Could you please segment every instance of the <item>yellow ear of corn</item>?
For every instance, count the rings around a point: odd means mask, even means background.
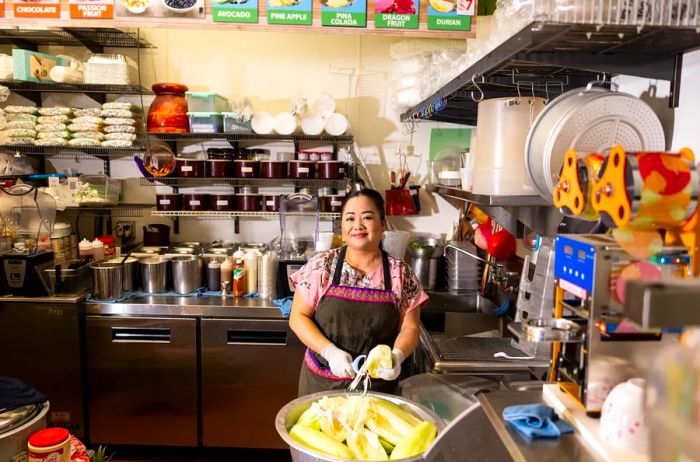
[[[435,438],[437,433],[437,429],[434,424],[424,421],[415,427],[402,439],[397,443],[391,455],[391,460],[395,460],[412,457],[422,453],[431,445]]]
[[[303,412],[297,421],[295,425],[299,425],[316,430],[321,430],[320,415],[320,411],[319,407],[317,403],[313,403],[307,410]]]
[[[295,440],[304,445],[319,452],[331,455],[340,458],[355,459],[353,452],[345,445],[336,441],[332,438],[319,431],[295,424],[289,432],[290,436]]]
[[[391,408],[383,405],[381,399],[374,400],[371,412],[365,423],[368,428],[385,440],[394,445],[404,437],[414,426],[409,423],[405,420]]]
[[[378,436],[367,429],[361,428],[356,431],[348,435],[347,442],[348,446],[359,460],[372,461],[388,461],[389,459],[387,454],[379,440]]]
[[[368,353],[365,364],[366,370],[370,377],[375,378],[379,378],[379,371],[382,369],[390,369],[392,366],[392,355],[391,348],[387,345],[377,345]]]
[[[393,413],[407,422],[412,426],[418,425],[421,421],[421,420],[399,406],[389,401],[381,399],[373,398],[373,402],[375,406],[383,408]]]

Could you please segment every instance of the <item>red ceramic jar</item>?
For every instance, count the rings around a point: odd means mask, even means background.
[[[209,208],[209,194],[201,194],[195,193],[193,194],[183,194],[183,211],[207,211]]]
[[[320,161],[316,163],[317,173],[318,179],[330,179],[328,180],[344,178],[345,174],[345,163],[340,161]]]
[[[270,179],[282,179],[287,178],[288,164],[286,161],[275,161],[265,160],[260,162],[261,178]]]
[[[262,195],[256,194],[240,194],[235,196],[236,202],[236,210],[243,212],[256,212],[262,210]]]
[[[260,165],[259,161],[249,160],[234,160],[234,176],[237,178],[258,178]]]
[[[157,202],[156,205],[156,209],[159,211],[178,211],[182,209],[182,196],[179,194],[157,194],[156,197]]]
[[[176,176],[183,178],[204,178],[204,173],[205,168],[204,160],[198,159],[180,158],[176,158]]]
[[[316,162],[306,161],[294,160],[289,162],[289,177],[293,179],[313,179],[315,174],[315,170]]]
[[[206,176],[212,178],[229,178],[232,176],[233,168],[233,161],[226,159],[207,159],[206,162]]]
[[[344,199],[344,196],[335,195],[331,196],[326,196],[322,198],[323,202],[322,203],[322,211],[326,213],[340,213],[342,208],[342,203]]]
[[[164,133],[185,133],[189,132],[188,104],[184,93],[188,91],[188,87],[184,85],[175,83],[157,83],[152,85],[152,89],[156,96],[149,109],[147,119],[147,128],[148,132]]]
[[[234,211],[236,204],[235,194],[231,193],[213,193],[209,195],[210,200],[209,205],[209,209],[213,211]]]
[[[264,195],[263,198],[263,205],[264,211],[269,212],[279,212],[280,205],[280,201],[281,195]]]

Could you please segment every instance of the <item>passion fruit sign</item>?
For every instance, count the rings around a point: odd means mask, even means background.
[[[471,28],[471,16],[474,15],[476,0],[429,0],[427,12],[428,16],[427,26],[429,30],[452,30],[469,31]]]
[[[320,0],[321,8],[322,25],[334,27],[366,27],[367,19],[367,0]]]
[[[419,25],[418,10],[419,12],[419,0],[377,0],[375,3],[375,28],[382,28],[411,29],[417,29]]]
[[[258,23],[258,0],[213,0],[212,5],[212,11],[213,21],[218,22],[251,23]]]
[[[73,19],[112,19],[114,16],[114,0],[69,0],[70,16]]]

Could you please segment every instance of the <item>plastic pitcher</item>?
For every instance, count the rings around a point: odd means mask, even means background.
[[[407,245],[410,235],[410,233],[405,231],[385,231],[383,235],[382,246],[383,244],[383,249],[395,258],[403,259],[406,251]]]

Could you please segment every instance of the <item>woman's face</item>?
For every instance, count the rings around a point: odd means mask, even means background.
[[[343,210],[342,217],[342,226],[341,228],[343,241],[350,247],[357,250],[368,251],[378,250],[380,244],[385,225],[373,201],[365,196],[357,196],[347,201]]]

